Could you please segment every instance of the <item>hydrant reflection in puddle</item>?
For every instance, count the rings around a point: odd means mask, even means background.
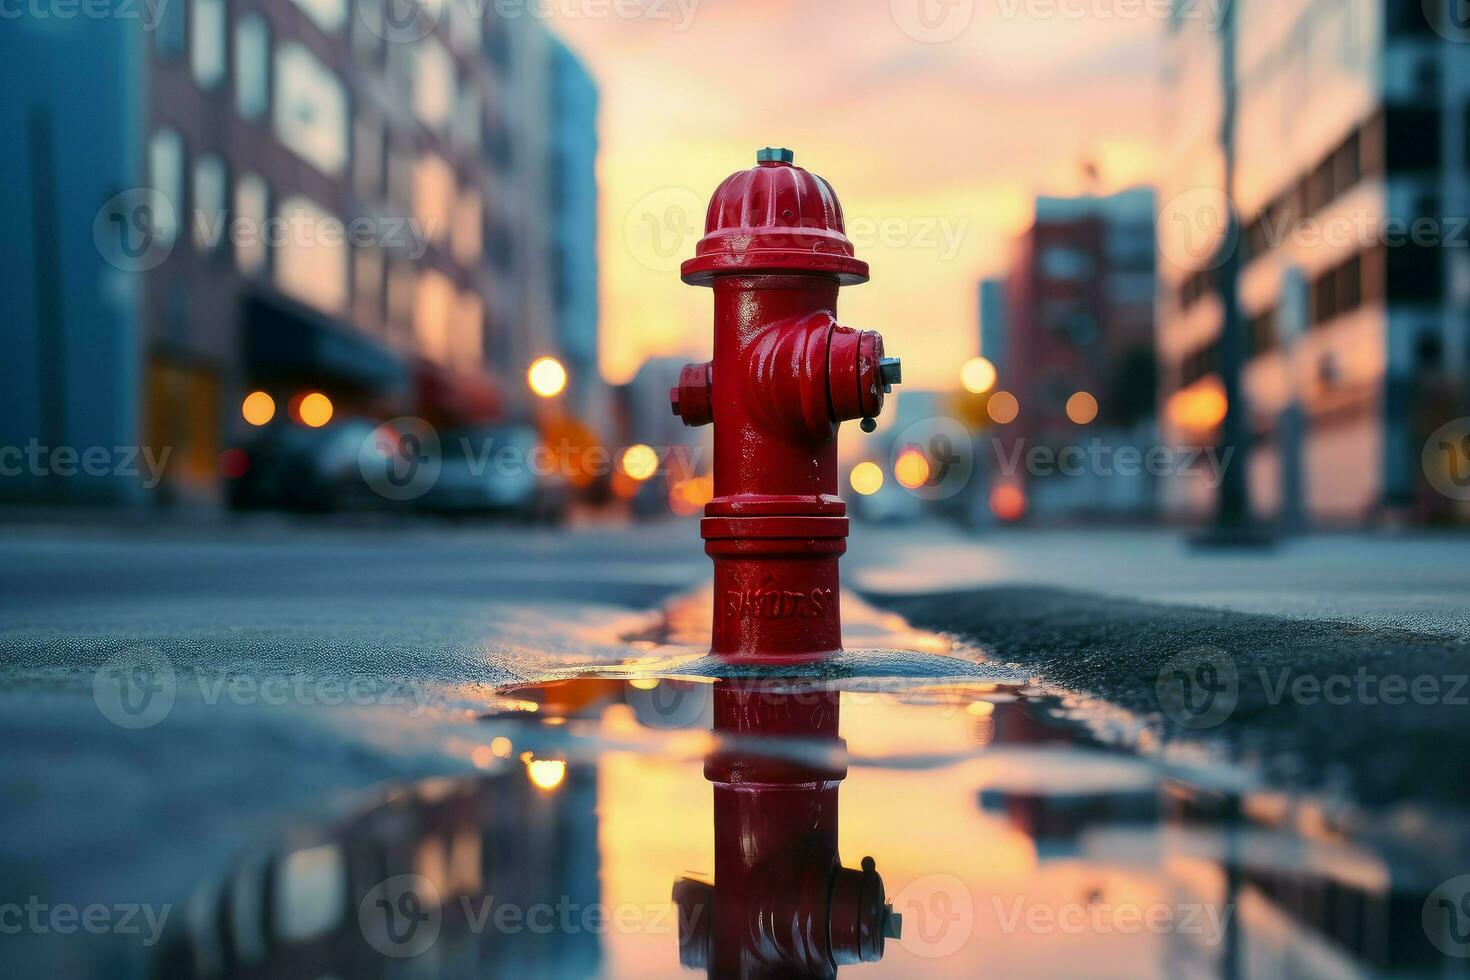
[[[696,255],[681,267],[684,282],[714,289],[714,361],[686,366],[670,396],[674,413],[692,427],[713,423],[715,496],[705,509],[701,532],[716,568],[712,652],[736,662],[790,662],[827,657],[841,650],[838,567],[848,532],[845,505],[838,496],[837,431],[842,421],[858,419],[871,432],[890,386],[902,382],[900,361],[885,357],[881,335],[838,325],[835,314],[839,287],[868,281],[868,265],[855,257],[837,197],[827,181],[795,165],[791,150],[767,148],[757,153],[757,166],[728,177],[714,193]]]
[[[672,893],[679,910],[681,963],[706,970],[711,977],[835,977],[838,966],[881,960],[887,939],[900,937],[901,919],[886,902],[884,886],[872,858],[864,858],[859,869],[843,868],[838,852],[838,788],[846,773],[843,741],[838,736],[838,692],[768,683],[719,682],[714,689],[714,730],[720,745],[705,761],[705,776],[714,786],[714,882],[680,877]]]

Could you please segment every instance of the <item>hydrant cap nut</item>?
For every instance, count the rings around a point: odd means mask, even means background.
[[[707,211],[705,234],[696,247],[696,255],[682,266],[682,279],[691,285],[712,285],[716,276],[790,273],[830,276],[847,286],[868,281],[868,264],[856,258],[853,243],[847,238],[842,208],[833,189],[824,179],[794,164],[794,154],[790,149],[768,147],[758,152],[756,166],[731,175],[714,192]]]

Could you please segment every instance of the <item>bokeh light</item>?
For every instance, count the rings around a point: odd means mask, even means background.
[[[553,357],[540,357],[532,363],[527,373],[528,383],[533,393],[542,398],[551,398],[557,396],[565,389],[567,382],[567,373],[562,364]]]
[[[1087,425],[1096,419],[1099,413],[1098,403],[1095,397],[1087,391],[1078,391],[1069,398],[1066,407],[1067,417],[1074,423],[1080,425]]]
[[[998,374],[994,364],[988,359],[982,356],[970,359],[963,365],[960,376],[962,384],[965,390],[973,394],[983,394],[991,390],[997,382]]]
[[[876,493],[882,488],[885,477],[882,469],[877,463],[870,461],[862,461],[853,468],[850,475],[850,484],[853,490],[862,496],[868,496]]]
[[[1024,492],[1020,488],[1010,485],[1000,485],[993,490],[990,497],[990,507],[993,514],[999,519],[1006,522],[1019,521],[1025,514],[1027,503]]]
[[[302,423],[310,427],[317,428],[324,426],[331,420],[334,410],[333,402],[324,394],[319,392],[311,392],[302,397],[298,407],[297,413]]]
[[[567,764],[564,760],[544,759],[537,759],[531,758],[525,762],[528,776],[532,783],[542,790],[549,791],[556,789],[565,780]]]
[[[1012,422],[1018,417],[1020,409],[1018,399],[1012,394],[1006,391],[996,391],[988,400],[987,411],[990,417],[995,423],[1004,425]]]
[[[249,458],[244,450],[237,448],[232,448],[220,453],[218,461],[220,474],[227,479],[238,479],[244,476],[249,468]]]
[[[276,407],[274,399],[267,392],[256,390],[246,396],[242,403],[241,409],[242,415],[246,422],[253,426],[264,426],[275,417]]]
[[[645,481],[650,478],[656,473],[658,466],[658,457],[656,451],[649,446],[642,444],[636,444],[629,447],[623,452],[620,465],[623,472],[636,481]]]
[[[928,459],[920,449],[908,448],[900,454],[894,464],[895,479],[905,488],[912,490],[924,485],[930,477],[931,469]]]
[[[1203,384],[1177,392],[1168,400],[1166,412],[1171,423],[1180,428],[1198,431],[1211,430],[1223,423],[1228,409],[1228,401],[1217,381],[1213,384]]]

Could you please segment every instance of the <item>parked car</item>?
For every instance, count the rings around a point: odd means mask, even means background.
[[[440,433],[441,468],[437,479],[420,500],[421,509],[432,513],[469,516],[499,514],[530,520],[553,522],[564,518],[570,499],[570,488],[565,478],[543,451],[540,436],[532,426],[479,426]]]
[[[243,448],[248,459],[244,473],[230,483],[230,503],[236,510],[279,510],[311,512],[376,509],[387,502],[371,488],[359,456],[364,443],[374,431],[375,423],[364,419],[346,418],[313,428],[283,420],[259,430],[255,438]],[[381,463],[385,469],[390,463],[384,455]]]

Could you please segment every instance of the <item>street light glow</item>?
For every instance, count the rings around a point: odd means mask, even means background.
[[[567,764],[564,760],[542,759],[531,759],[525,761],[528,776],[532,783],[542,790],[549,791],[556,789],[565,779]]]
[[[646,481],[654,475],[658,466],[658,459],[656,451],[649,446],[642,444],[636,444],[627,448],[621,456],[621,468],[627,476],[639,482]]]
[[[987,407],[987,411],[991,419],[998,424],[1008,424],[1016,419],[1019,414],[1019,403],[1017,398],[1012,394],[1006,391],[999,391],[991,395]]]
[[[1069,398],[1066,407],[1067,416],[1074,423],[1080,425],[1087,425],[1096,419],[1099,413],[1099,406],[1095,397],[1087,391],[1078,391]]]
[[[562,364],[553,357],[541,357],[534,361],[529,368],[527,377],[530,388],[538,396],[544,398],[552,398],[558,395],[566,388],[567,374]]]
[[[961,382],[966,391],[972,394],[983,394],[991,390],[997,382],[998,374],[996,367],[989,359],[979,356],[966,361],[961,370]]]
[[[930,463],[923,452],[916,448],[910,448],[903,451],[896,460],[894,467],[895,478],[903,487],[912,490],[922,486],[928,481],[931,471]]]
[[[882,488],[885,478],[882,468],[872,461],[864,461],[857,464],[853,469],[850,475],[850,484],[855,492],[864,496],[874,495]]]
[[[276,406],[273,398],[267,392],[256,390],[247,395],[243,401],[241,409],[243,417],[247,423],[253,426],[263,426],[270,422],[276,413]]]
[[[313,428],[319,428],[326,425],[332,418],[334,410],[332,402],[325,394],[318,392],[312,392],[307,394],[302,398],[298,407],[298,414],[303,424]]]

